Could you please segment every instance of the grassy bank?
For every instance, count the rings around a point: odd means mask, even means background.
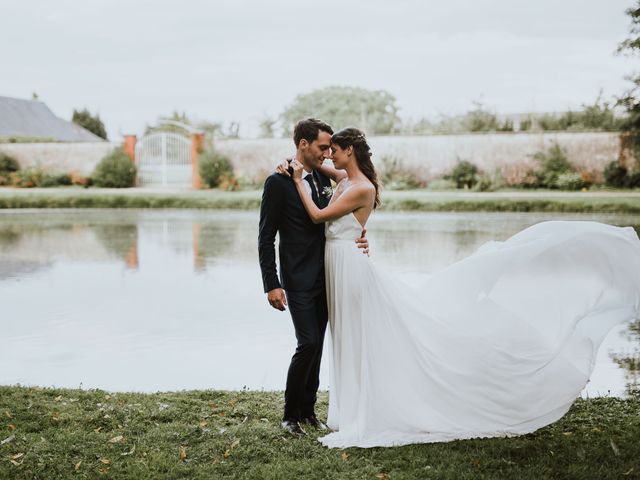
[[[0,387],[0,478],[30,479],[79,478],[105,478],[204,479],[227,478],[268,479],[414,479],[421,478],[457,479],[512,478],[527,479],[560,478],[601,479],[639,478],[640,472],[640,397],[624,400],[609,398],[579,400],[562,420],[533,434],[515,438],[483,439],[385,448],[336,450],[323,448],[315,439],[319,434],[313,430],[306,438],[296,439],[285,436],[279,426],[283,396],[281,392],[250,392],[190,391],[150,394],[105,392],[100,390],[48,389],[21,387]],[[326,416],[327,396],[324,392],[320,399],[319,414]]]
[[[545,190],[539,191],[471,192],[458,191],[438,192],[415,190],[411,191],[393,191],[383,192],[383,210],[426,211],[484,211],[493,212],[508,211],[527,212],[640,213],[640,191],[557,192]],[[71,188],[47,189],[0,189],[0,209],[17,208],[182,208],[205,209],[259,209],[261,191],[226,192],[217,190],[203,191],[156,191],[145,189],[93,189]]]

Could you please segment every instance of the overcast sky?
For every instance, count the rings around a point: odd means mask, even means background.
[[[99,112],[111,137],[116,140],[124,133],[142,134],[145,125],[178,109],[199,120],[241,123],[241,136],[256,135],[258,122],[265,114],[276,116],[300,93],[335,84],[386,90],[396,96],[402,118],[464,113],[477,100],[499,113],[566,110],[594,100],[602,87],[606,98],[619,93],[627,86],[623,77],[634,69],[634,61],[613,54],[618,43],[627,36],[629,21],[623,10],[633,5],[633,0],[369,0],[365,1],[333,0],[309,2],[298,0],[174,0],[0,0],[0,95],[30,99],[33,91],[59,116],[69,120],[74,107]]]

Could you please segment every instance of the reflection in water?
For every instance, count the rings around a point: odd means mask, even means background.
[[[629,341],[633,343],[633,349],[629,352],[611,353],[611,358],[617,365],[625,370],[626,390],[628,394],[640,393],[640,319],[629,325],[624,334]]]
[[[277,312],[267,305],[262,289],[257,257],[257,212],[163,210],[12,210],[0,212],[0,298],[5,339],[0,354],[0,384],[29,384],[96,387],[108,389],[146,391],[191,388],[284,388],[285,373],[296,342],[288,313]],[[373,261],[384,268],[398,272],[419,273],[436,271],[466,256],[488,240],[502,240],[532,224],[549,219],[591,219],[624,226],[634,220],[630,216],[496,213],[376,213],[367,225]],[[638,323],[615,331],[606,339],[586,393],[621,395],[638,387],[640,329]],[[321,388],[328,388],[326,361],[321,372]]]

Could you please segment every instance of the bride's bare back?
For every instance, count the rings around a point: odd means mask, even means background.
[[[360,188],[368,190],[368,192],[370,199],[369,206],[360,207],[352,212],[359,223],[364,227],[368,219],[374,208],[375,198],[376,193],[374,185],[369,181],[367,179],[351,182],[348,177],[344,177],[337,185],[334,193],[329,203],[329,205],[335,202],[348,190],[352,188]]]

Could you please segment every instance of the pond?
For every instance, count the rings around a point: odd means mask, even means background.
[[[0,352],[0,383],[146,392],[189,389],[284,389],[286,371],[296,343],[289,314],[269,308],[263,293],[257,257],[257,212],[177,210],[8,210],[0,212],[0,299],[3,337]],[[553,219],[590,219],[618,225],[638,225],[637,217],[620,215],[484,213],[379,213],[374,214],[367,225],[373,262],[395,272],[432,272],[468,255],[489,239],[502,240],[533,223]],[[638,323],[614,329],[601,346],[592,378],[583,396],[622,395],[638,384],[638,360],[640,353],[640,327]],[[328,354],[321,370],[321,388],[328,388]]]

